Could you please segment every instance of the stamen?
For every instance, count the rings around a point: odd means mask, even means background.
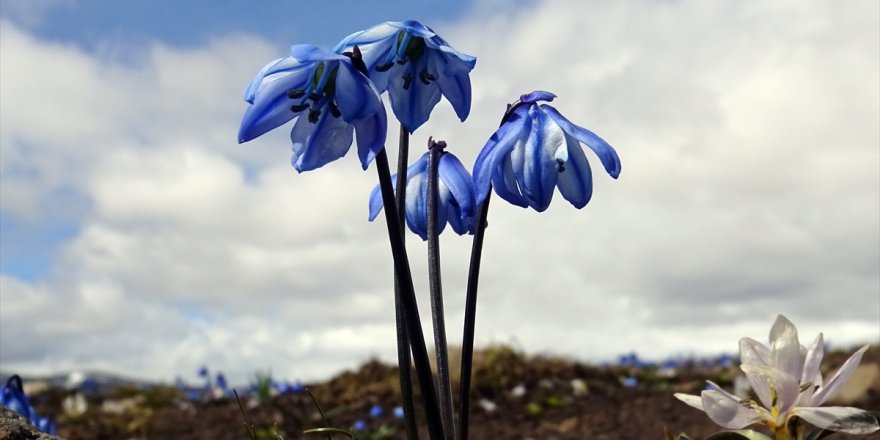
[[[560,159],[556,159],[557,163],[557,168],[560,173],[565,171],[564,161]]]
[[[410,88],[411,84],[413,78],[411,74],[406,74],[402,76],[404,81],[403,86],[403,90],[407,90]]]
[[[401,58],[396,61],[398,64],[402,65],[406,64],[409,60],[405,58]]]
[[[380,65],[375,67],[376,72],[383,72],[387,71],[392,68],[391,67],[395,66],[393,61],[386,64]]]
[[[295,104],[290,107],[291,111],[295,113],[298,113],[310,107],[308,106],[310,105],[303,103],[299,104]]]
[[[308,115],[308,119],[310,123],[317,123],[319,117],[321,112],[319,109],[311,109]]]
[[[298,99],[304,96],[306,92],[302,89],[293,89],[287,92],[287,94],[289,99]]]
[[[428,72],[423,71],[419,74],[419,78],[422,83],[426,85],[430,85],[431,83],[429,79],[428,79],[425,74]]]
[[[331,101],[328,105],[329,110],[332,116],[338,119],[341,115],[341,113],[336,104],[335,101]]]
[[[322,97],[322,95],[318,93],[314,92],[310,92],[308,95],[308,98],[313,101],[317,101],[321,99]]]

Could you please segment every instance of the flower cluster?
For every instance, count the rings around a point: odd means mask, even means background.
[[[829,380],[825,381],[819,368],[824,352],[823,336],[821,332],[808,348],[799,343],[796,327],[781,314],[776,320],[770,331],[770,347],[766,346],[750,338],[743,338],[740,342],[741,367],[760,402],[741,398],[729,393],[713,382],[698,396],[677,393],[675,397],[692,406],[705,412],[716,423],[727,428],[740,429],[753,424],[762,424],[771,429],[778,439],[801,438],[806,428],[804,422],[825,430],[856,434],[866,434],[880,430],[876,419],[867,412],[853,407],[821,407],[834,394],[853,372],[868,347],[864,346],[853,354]]]

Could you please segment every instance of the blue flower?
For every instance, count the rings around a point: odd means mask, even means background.
[[[388,22],[352,34],[339,43],[333,50],[338,53],[349,50],[356,45],[360,48],[371,79],[381,93],[388,90],[393,112],[406,130],[412,132],[426,122],[434,106],[439,102],[441,94],[449,101],[462,122],[468,117],[471,104],[471,88],[469,73],[475,66],[476,58],[457,51],[431,29],[415,20],[400,22]]]
[[[17,375],[11,375],[2,390],[0,390],[0,404],[26,418],[41,431],[51,435],[57,435],[57,431],[55,426],[51,419],[39,416],[31,405],[23,390],[23,386],[21,378]]]
[[[483,203],[488,195],[490,184],[498,195],[512,204],[523,207],[529,206],[540,212],[546,210],[552,199],[554,187],[558,187],[562,196],[578,209],[584,207],[590,200],[592,193],[592,174],[585,154],[579,144],[584,143],[598,156],[606,171],[614,178],[618,177],[621,167],[618,155],[609,144],[592,132],[572,123],[551,106],[546,104],[538,104],[539,101],[552,101],[555,95],[544,91],[537,91],[521,96],[518,102],[509,107],[501,125],[481,150],[474,167],[474,182],[477,198],[477,206]]]
[[[394,417],[401,420],[404,419],[405,415],[404,410],[402,406],[396,406],[393,410]]]
[[[371,408],[369,414],[372,418],[377,418],[382,416],[383,414],[383,410],[381,406],[377,404],[374,404]]]
[[[443,152],[438,163],[438,233],[444,231],[447,221],[457,234],[473,233],[475,228],[475,214],[474,191],[471,177],[459,160],[451,153]],[[427,240],[428,159],[430,152],[427,152],[417,161],[408,167],[406,192],[405,211],[406,222],[411,231],[419,235],[423,240]],[[369,207],[370,211],[369,220],[373,221],[384,206],[380,189],[377,185],[370,195]],[[391,182],[395,182],[394,175]]]
[[[364,431],[367,429],[367,425],[365,421],[360,419],[359,419],[354,422],[354,423],[352,427],[354,431]]]
[[[293,146],[292,164],[298,172],[316,169],[344,156],[352,144],[354,130],[357,140],[359,158],[365,170],[384,145],[387,127],[386,113],[378,92],[366,76],[359,50],[343,55],[327,52],[311,45],[296,45],[291,48],[291,55],[268,63],[257,75],[245,92],[244,99],[251,104],[243,116],[238,136],[239,143],[247,142],[295,118],[291,136]]]
[[[218,373],[216,377],[215,383],[216,387],[220,389],[221,390],[227,390],[228,386],[225,376],[221,373]]]

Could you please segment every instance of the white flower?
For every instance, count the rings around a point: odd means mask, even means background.
[[[770,332],[770,348],[750,338],[740,339],[741,368],[758,397],[760,404],[750,399],[742,399],[725,391],[713,382],[709,382],[709,389],[703,391],[700,396],[677,393],[675,397],[692,406],[705,412],[716,423],[729,429],[740,429],[756,423],[768,426],[779,440],[802,435],[801,421],[828,430],[854,434],[866,434],[877,431],[880,427],[870,413],[854,407],[819,407],[838,390],[856,368],[868,346],[863,347],[852,355],[828,381],[824,383],[820,370],[820,365],[823,354],[823,334],[819,334],[809,348],[800,345],[796,328],[787,318],[779,314]]]

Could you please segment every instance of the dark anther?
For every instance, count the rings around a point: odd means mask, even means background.
[[[351,59],[353,66],[365,76],[369,77],[369,73],[365,63],[364,63],[361,51],[357,45],[355,45],[351,52],[344,52],[343,54]]]
[[[290,107],[291,111],[295,113],[297,113],[309,108],[309,104],[300,103],[302,104],[295,104]]]
[[[401,58],[403,59],[398,59],[396,62],[401,65],[403,65],[409,60],[405,58]]]
[[[444,140],[434,141],[432,136],[430,136],[428,142],[428,149],[430,150],[434,148],[438,148],[442,152],[444,148],[446,148],[447,144]]]
[[[388,70],[395,65],[393,61],[383,65],[376,66],[375,69],[378,72],[384,72]]]
[[[335,102],[329,102],[328,107],[330,112],[333,117],[338,118],[341,116],[341,113],[337,106]]]
[[[560,159],[556,159],[557,163],[557,168],[560,173],[565,171],[564,161]]]
[[[411,74],[406,74],[402,76],[404,81],[403,86],[403,90],[408,90],[410,87],[413,78]]]
[[[318,119],[320,115],[320,110],[312,109],[309,111],[308,118],[309,122],[313,123],[317,123]]]
[[[430,74],[425,70],[424,70],[420,72],[419,77],[421,82],[426,85],[430,85],[431,81],[435,79],[436,79],[436,77]]]
[[[322,95],[318,93],[314,92],[310,92],[308,95],[308,98],[313,101],[317,101],[321,99],[322,97]]]
[[[289,99],[298,99],[304,96],[306,92],[302,89],[293,89],[287,92],[287,94]]]

